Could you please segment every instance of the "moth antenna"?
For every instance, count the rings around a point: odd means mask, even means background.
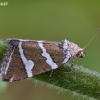
[[[90,39],[84,47],[83,50],[87,47],[90,43],[100,30],[100,26],[99,28]]]

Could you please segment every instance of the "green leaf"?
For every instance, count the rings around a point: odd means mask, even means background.
[[[71,91],[75,94],[73,95],[80,96],[82,97],[80,98],[86,98],[84,97],[88,98],[91,97],[96,99],[100,99],[100,74],[96,73],[98,72],[92,71],[90,70],[81,66],[73,66],[74,68],[73,67],[75,74],[70,70],[70,66],[72,65],[68,64],[66,65],[65,65],[53,71],[52,76],[50,76],[50,72],[47,72],[33,77],[34,79],[47,83],[47,85],[53,88],[60,89],[58,90],[65,91]]]
[[[0,41],[0,63],[2,60],[2,58],[4,54],[6,46],[7,46],[6,43],[1,40]]]

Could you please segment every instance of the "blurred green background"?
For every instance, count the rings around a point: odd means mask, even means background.
[[[28,39],[57,41],[61,41],[65,39],[69,40],[77,44],[81,47],[85,47],[84,46],[91,37],[96,30],[100,27],[100,1],[98,0],[72,0],[36,0],[30,1],[26,0],[20,1],[22,0],[6,0],[7,3],[8,1],[8,6],[0,6],[0,38],[4,40],[8,38],[17,38]],[[4,90],[5,91],[0,91],[0,100],[52,100],[78,100],[78,98],[76,97],[72,97],[72,94],[68,92],[56,94],[60,91],[52,89],[51,89],[46,86],[42,86],[38,83],[35,87],[35,84],[33,80],[24,80],[18,82],[8,83]],[[83,59],[75,59],[75,64],[79,65],[83,65],[85,67],[96,71],[100,73],[100,31],[88,47],[86,49],[86,57]],[[0,3],[6,2],[3,0]]]

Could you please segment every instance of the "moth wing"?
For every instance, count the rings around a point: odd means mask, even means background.
[[[35,41],[37,40],[29,41],[28,40],[26,41],[22,40],[22,41],[18,39],[12,39],[10,40],[9,40],[7,49],[3,59],[3,61],[0,68],[1,68],[1,76],[3,81],[11,82],[13,81],[17,81],[31,77],[38,74],[53,70],[59,67],[64,64],[61,62],[63,62],[66,56],[62,52],[61,53],[62,49],[59,44],[59,42],[55,42],[41,41]]]

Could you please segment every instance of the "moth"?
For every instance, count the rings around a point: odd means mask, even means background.
[[[6,44],[7,42],[7,47],[4,55],[2,63],[0,65],[0,76],[2,80],[2,81],[6,82],[10,82],[22,80],[33,76],[36,75],[50,71],[52,71],[56,69],[66,63],[70,60],[74,61],[75,56],[76,57],[83,58],[85,56],[84,49],[91,41],[100,29],[100,27],[98,30],[93,36],[85,47],[83,48],[78,47],[78,45],[74,43],[67,40],[65,40],[61,42],[44,41],[32,40],[26,40],[18,39],[10,38],[12,39],[7,39]]]

